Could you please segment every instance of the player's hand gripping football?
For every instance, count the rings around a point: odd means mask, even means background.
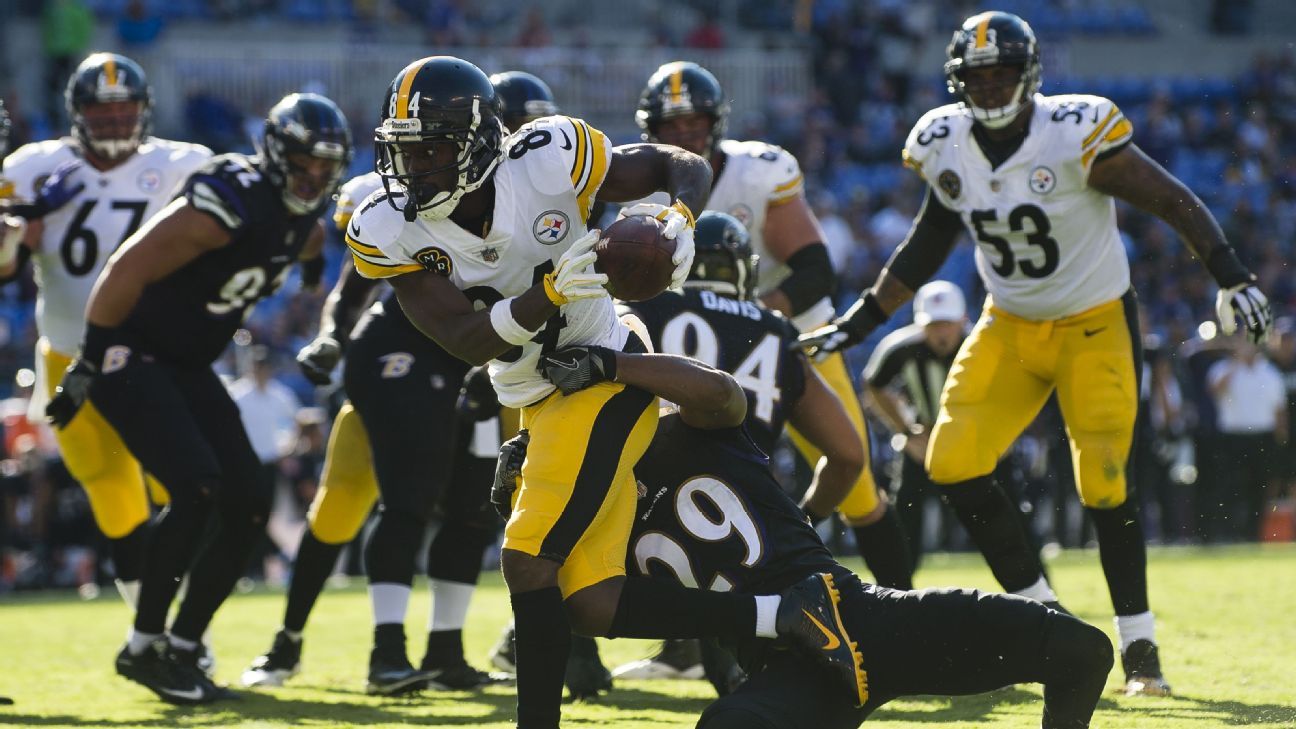
[[[303,374],[309,382],[317,386],[325,386],[331,383],[331,373],[341,358],[342,350],[340,343],[333,337],[321,335],[305,346],[297,353],[296,360]]]
[[[1257,344],[1263,340],[1273,322],[1273,316],[1269,301],[1253,282],[1244,282],[1234,286],[1220,289],[1216,299],[1216,310],[1222,334],[1231,335],[1236,331],[1240,319],[1250,341]]]
[[[522,428],[515,437],[505,442],[500,449],[494,481],[491,489],[490,500],[496,511],[506,522],[510,518],[512,496],[518,485],[529,444],[529,431]]]
[[[546,378],[566,396],[601,382],[615,380],[616,376],[616,353],[608,348],[596,346],[582,346],[563,349],[541,357],[540,366]]]
[[[627,217],[635,215],[648,215],[656,218],[664,224],[663,237],[676,240],[676,247],[672,257],[672,262],[675,266],[672,276],[671,288],[681,288],[691,269],[694,256],[694,235],[695,219],[692,212],[682,201],[677,200],[669,207],[652,203],[641,203],[624,208],[620,211],[620,217]]]
[[[592,250],[600,237],[599,229],[592,229],[575,241],[559,259],[553,272],[545,274],[543,282],[546,293],[553,304],[560,306],[576,300],[596,298],[610,296],[604,286],[609,279],[606,275],[593,271],[591,267],[598,255]]]
[[[60,428],[66,427],[73,419],[88,397],[89,390],[99,372],[98,367],[85,359],[77,358],[66,370],[61,381],[46,408],[46,419],[54,426]]]

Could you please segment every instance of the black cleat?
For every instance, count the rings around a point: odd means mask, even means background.
[[[1059,601],[1055,600],[1041,603],[1046,607],[1062,614],[1074,616],[1071,612],[1064,607]]]
[[[116,657],[115,666],[118,674],[151,690],[160,698],[170,703],[180,705],[193,705],[209,703],[223,697],[222,690],[215,686],[196,666],[187,656],[180,656],[165,639],[157,639],[144,651],[137,655],[130,653],[129,646],[124,646]]]
[[[271,649],[266,653],[254,659],[248,669],[243,672],[241,679],[242,685],[249,687],[276,687],[283,686],[287,679],[299,674],[303,641],[293,639],[281,630],[276,633]]]
[[[572,649],[567,662],[564,681],[573,700],[580,700],[597,697],[600,692],[610,691],[613,686],[612,674],[602,662],[598,651],[597,642],[592,638],[573,636]]]
[[[516,675],[516,644],[514,627],[511,622],[500,637],[488,658],[491,665],[503,672]]]
[[[420,670],[427,676],[424,688],[431,690],[472,690],[494,685],[512,684],[516,680],[509,674],[481,671],[464,662],[449,666],[437,667],[431,666],[425,661]]]
[[[1126,676],[1126,681],[1122,692],[1127,696],[1171,696],[1171,687],[1166,681],[1161,671],[1157,645],[1148,639],[1139,639],[1132,642],[1122,653],[1121,659]]]
[[[831,574],[821,573],[804,579],[784,592],[776,615],[776,630],[780,637],[788,639],[805,654],[834,671],[858,708],[868,700],[867,675],[862,666],[862,657],[845,628],[838,607],[841,598]]]
[[[366,693],[372,695],[394,696],[421,690],[429,677],[425,672],[414,669],[405,656],[400,654],[386,655],[376,647],[371,653]]]
[[[638,680],[660,679],[693,680],[705,678],[705,673],[699,641],[692,639],[672,639],[663,641],[658,651],[652,656],[618,666],[612,673],[615,679]]]

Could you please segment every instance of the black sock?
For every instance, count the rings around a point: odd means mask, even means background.
[[[942,499],[953,508],[965,528],[985,558],[994,575],[1006,592],[1015,592],[1028,588],[1037,582],[1043,574],[1043,568],[1038,555],[1030,544],[1014,506],[1003,490],[987,475],[965,481],[942,486]]]
[[[422,670],[429,670],[452,667],[465,663],[462,633],[462,629],[432,631],[428,632],[426,653],[421,666]]]
[[[149,558],[144,561],[141,576],[141,586],[134,624],[135,629],[142,633],[163,633],[166,629],[166,620],[182,578],[189,567],[204,535],[210,508],[205,498],[182,498],[173,493],[173,502],[161,515],[149,531],[148,549]]]
[[[1092,519],[1099,542],[1100,557],[1116,616],[1136,615],[1149,610],[1146,575],[1146,549],[1137,506],[1132,501],[1128,501],[1113,509],[1086,508],[1087,512]]]
[[[328,544],[320,541],[309,528],[304,533],[298,548],[288,591],[283,626],[287,630],[299,633],[303,631],[314,605],[346,544]]]
[[[879,586],[905,590],[913,589],[911,565],[908,542],[893,506],[887,505],[883,516],[872,524],[853,528],[859,552]]]
[[[149,535],[149,523],[147,519],[123,537],[110,540],[110,551],[114,567],[116,578],[125,582],[135,581],[141,578]]]
[[[252,556],[265,538],[265,521],[269,512],[250,502],[239,507],[223,509],[215,536],[203,549],[190,572],[188,589],[171,627],[171,633],[178,637],[194,641],[200,641],[216,611],[231,593],[239,578],[245,574]]]
[[[741,640],[755,636],[756,614],[755,599],[749,595],[686,588],[682,586],[641,576],[627,576],[616,609],[608,637],[643,638],[715,638]]]
[[[374,650],[381,653],[406,655],[406,638],[403,625],[398,623],[376,624],[374,631]]]
[[[572,639],[571,628],[559,588],[555,586],[511,595],[515,626],[517,667],[518,729],[556,729],[559,725],[565,672]]]
[[[595,638],[577,635],[573,635],[570,650],[570,655],[574,657],[600,659],[597,642]]]

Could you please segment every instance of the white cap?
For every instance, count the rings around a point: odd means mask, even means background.
[[[949,281],[933,281],[921,287],[916,294],[914,304],[914,323],[924,326],[934,321],[962,321],[966,315],[966,305],[964,295],[959,287]]]

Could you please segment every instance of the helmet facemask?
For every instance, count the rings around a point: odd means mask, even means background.
[[[117,161],[130,156],[138,149],[147,132],[149,110],[146,102],[122,94],[120,98],[113,98],[113,94],[104,94],[98,102],[74,106],[71,110],[71,119],[75,137],[82,146],[97,157],[110,161]]]
[[[269,121],[258,145],[260,153],[264,156],[271,181],[281,189],[282,202],[291,215],[306,215],[318,209],[337,188],[351,158],[351,146],[348,132],[342,142],[320,137],[319,132],[308,129],[300,120],[289,117],[286,121]],[[299,195],[299,183],[303,177],[308,178],[315,194],[308,196]],[[313,165],[309,169],[301,163],[302,158],[325,161],[326,165]]]
[[[977,122],[990,129],[1001,129],[1010,125],[1029,104],[1041,85],[1040,51],[1034,33],[1024,21],[1010,13],[990,12],[970,17],[954,35],[946,50],[947,58],[944,68],[949,92],[962,101]],[[1012,66],[1016,71],[1016,82],[1006,104],[995,107],[984,107],[976,104],[966,82],[969,70]]]
[[[1027,106],[1034,94],[1040,88],[1039,67],[1038,63],[996,63],[976,65],[960,64],[950,62],[946,64],[947,70],[947,82],[952,93],[959,97],[971,112],[975,120],[990,129],[1000,129],[1010,125]],[[989,108],[977,105],[968,89],[964,76],[970,68],[981,68],[1000,65],[1017,66],[1020,70],[1009,102],[1001,106]]]

